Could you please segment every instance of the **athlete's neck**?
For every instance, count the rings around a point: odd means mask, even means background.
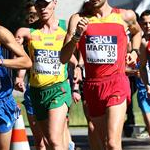
[[[108,6],[108,3],[105,3],[102,7],[95,9],[94,14],[95,16],[99,18],[106,17],[111,14],[112,10],[112,8],[109,4]]]
[[[58,29],[59,20],[56,18],[54,17],[50,19],[45,23],[43,24],[41,30],[42,32],[47,34],[52,33]]]

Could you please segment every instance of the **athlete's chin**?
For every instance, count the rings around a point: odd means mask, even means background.
[[[46,16],[42,16],[42,20],[45,21],[47,21],[49,18]]]
[[[96,8],[101,8],[102,7],[104,3],[96,2],[96,1],[92,3],[93,7]]]

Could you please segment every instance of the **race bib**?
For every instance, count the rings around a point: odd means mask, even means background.
[[[104,64],[114,64],[117,60],[117,37],[115,36],[99,36],[95,35],[97,36],[87,36],[86,39],[86,59],[87,63]]]
[[[60,75],[62,67],[62,65],[59,58],[60,54],[60,52],[58,51],[42,50],[36,50],[35,53],[35,57],[34,70],[36,73],[50,75]]]

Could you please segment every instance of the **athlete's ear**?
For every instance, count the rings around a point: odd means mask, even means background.
[[[53,9],[54,11],[57,3],[57,0],[53,0],[54,7]]]
[[[55,5],[57,4],[57,0],[53,0]]]

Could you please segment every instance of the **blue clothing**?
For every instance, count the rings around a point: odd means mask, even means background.
[[[137,79],[137,86],[138,90],[137,95],[138,104],[143,114],[144,113],[145,114],[146,113],[150,113],[150,99],[147,98],[147,93],[146,89],[144,85],[141,81],[141,79]]]
[[[34,109],[33,109],[30,97],[30,88],[28,84],[27,84],[25,93],[24,94],[24,102],[23,100],[22,105],[23,103],[26,109],[26,112],[30,115],[34,115],[35,113]]]
[[[15,101],[12,95],[8,96],[2,99],[0,99],[0,133],[5,133],[12,129],[13,126],[20,113],[20,110]]]
[[[12,83],[8,74],[6,67],[0,66],[0,99],[4,98],[12,93],[13,87]],[[3,50],[1,46],[0,47],[0,58],[3,59],[2,53],[2,49]]]
[[[142,79],[138,78],[136,80],[136,84],[138,89],[137,96],[138,104],[143,114],[144,113],[145,114],[146,113],[150,113],[150,99],[147,98],[147,92],[145,86],[141,80]],[[148,67],[149,62],[148,64],[147,62],[148,76],[149,77],[150,77],[150,73]],[[137,67],[139,68],[139,63]]]
[[[20,113],[20,110],[17,105],[12,95],[13,87],[13,85],[9,76],[7,68],[3,67],[5,66],[0,66],[0,133],[4,133],[7,132],[12,129],[13,126]],[[0,46],[0,58],[3,59],[2,53],[3,51],[1,44]]]

